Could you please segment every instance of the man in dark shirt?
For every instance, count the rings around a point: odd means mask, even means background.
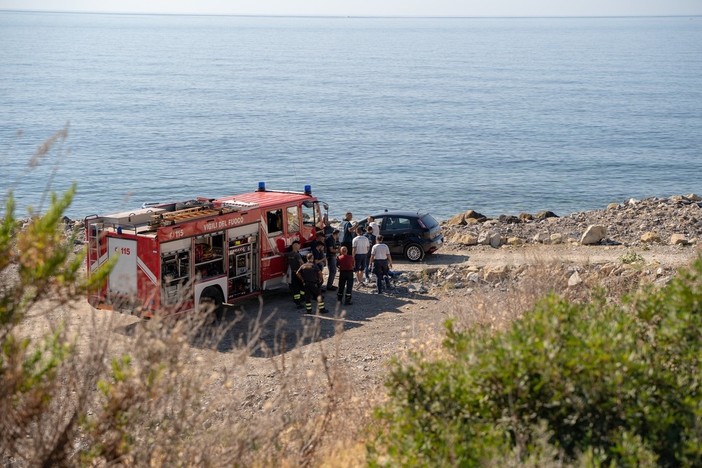
[[[347,212],[345,215],[344,221],[341,223],[340,228],[341,245],[347,247],[348,252],[352,252],[352,241],[355,234],[355,229],[353,226],[352,220],[353,216],[351,212]]]
[[[370,259],[371,251],[372,247],[376,242],[376,237],[373,232],[374,231],[372,226],[367,226],[365,236],[370,240],[370,246],[368,251],[365,272],[365,280],[370,281],[371,264]],[[369,217],[370,220],[373,217]]]
[[[337,271],[337,256],[339,245],[339,229],[334,229],[330,235],[325,239],[326,256],[328,272],[328,276],[326,285],[326,289],[330,291],[334,291],[338,289],[333,284]]]
[[[298,240],[294,240],[291,246],[291,250],[286,253],[286,257],[290,273],[290,281],[289,286],[295,303],[298,309],[302,308],[303,306],[304,287],[302,282],[296,274],[300,267],[304,264],[304,260],[299,252],[300,248],[300,243]]]
[[[319,313],[327,313],[328,311],[325,307],[323,296],[319,286],[323,280],[323,275],[321,270],[315,264],[314,257],[312,253],[307,255],[307,262],[297,270],[296,275],[304,285],[305,297],[305,308],[307,313],[312,313],[312,297],[316,298],[317,302],[317,309]]]
[[[315,240],[311,242],[310,247],[310,251],[314,257],[314,262],[321,271],[326,264],[325,241],[324,233],[318,230]]]
[[[313,254],[314,260],[315,265],[319,268],[320,271],[323,271],[325,266],[327,262],[324,241],[319,241],[313,249],[312,247],[311,253]]]

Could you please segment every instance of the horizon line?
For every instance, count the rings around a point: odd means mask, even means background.
[[[225,13],[184,13],[140,12],[121,12],[74,10],[51,10],[29,9],[0,9],[0,12],[21,13],[73,14],[82,14],[136,16],[185,16],[218,17],[265,18],[328,18],[351,19],[576,19],[632,18],[697,18],[702,17],[702,13],[696,14],[669,14],[647,15],[573,15],[569,16],[557,15],[511,16],[492,16],[488,15],[482,16],[407,15],[323,15],[301,14],[297,15],[283,14],[247,14]]]

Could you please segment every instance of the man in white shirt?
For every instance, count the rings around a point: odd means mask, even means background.
[[[368,226],[370,226],[373,230],[373,234],[377,239],[377,237],[380,233],[380,229],[378,224],[375,220],[373,216],[368,216],[367,220],[368,222]]]
[[[363,227],[357,227],[357,235],[353,238],[352,243],[353,255],[355,264],[354,269],[358,283],[361,284],[363,281],[363,277],[368,259],[368,251],[370,247],[370,242],[368,238],[363,235]]]
[[[371,251],[371,255],[370,259],[373,265],[374,272],[377,278],[377,282],[378,294],[382,294],[383,290],[383,282],[389,289],[390,283],[388,273],[392,265],[392,260],[389,248],[386,244],[383,243],[383,236],[379,234],[376,238],[376,242]]]

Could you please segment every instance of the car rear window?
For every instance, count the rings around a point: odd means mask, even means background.
[[[436,219],[432,216],[428,214],[426,214],[420,218],[421,223],[427,228],[431,230],[432,229],[438,226],[439,224]]]

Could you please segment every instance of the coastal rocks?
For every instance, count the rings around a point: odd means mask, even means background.
[[[684,235],[680,234],[672,234],[670,240],[670,245],[686,245],[690,244],[690,242]]]
[[[554,213],[551,211],[539,211],[534,217],[535,220],[544,220],[550,218],[557,218],[558,216]]]
[[[469,233],[470,234],[460,234],[456,236],[452,239],[453,242],[468,246],[478,245],[478,237],[474,235]]]
[[[594,242],[632,246],[668,243],[674,233],[681,235],[691,244],[696,244],[702,235],[702,198],[695,194],[687,194],[663,198],[653,197],[640,200],[631,199],[626,201],[609,203],[606,209],[578,212],[557,218],[553,212],[543,211],[534,216],[523,212],[518,216],[503,215],[493,219],[489,219],[471,209],[455,218],[459,223],[462,219],[466,224],[454,224],[444,223],[444,235],[447,240],[462,239],[461,245],[478,245],[477,239],[482,233],[488,231],[499,234],[503,245],[542,244],[577,242],[591,225],[606,226],[606,237]],[[484,233],[484,243],[490,237]],[[686,245],[680,239],[677,245]],[[449,245],[443,249],[451,249]],[[477,243],[472,243],[474,237]]]
[[[550,239],[550,234],[546,232],[538,232],[533,236],[532,241],[535,243],[547,243]]]
[[[499,222],[503,224],[516,224],[521,222],[521,218],[516,216],[508,215],[500,215],[498,219]]]
[[[656,261],[648,264],[639,256],[640,260],[630,264],[628,258],[623,258],[616,262],[597,264],[574,265],[563,262],[553,262],[516,265],[507,265],[497,264],[481,266],[473,265],[468,262],[448,265],[444,267],[429,267],[421,271],[409,272],[401,278],[408,283],[405,291],[411,294],[451,294],[468,297],[481,289],[497,289],[504,291],[522,286],[528,288],[538,285],[558,293],[577,295],[585,293],[594,285],[601,286],[611,291],[628,291],[642,284],[666,285],[674,276],[675,270],[671,267],[664,267]]]
[[[489,245],[494,248],[498,248],[502,244],[501,237],[499,233],[494,231],[484,231],[479,234],[477,240],[478,244],[483,245]]]
[[[488,218],[480,213],[473,210],[469,210],[465,212],[456,215],[448,220],[446,224],[450,226],[464,226],[469,224],[473,224],[486,221]]]
[[[661,240],[660,236],[656,233],[652,231],[647,231],[640,238],[642,242],[647,243],[659,243],[662,241]]]
[[[559,244],[563,243],[563,235],[560,233],[553,233],[555,234],[551,234],[549,238],[551,244]]]
[[[515,236],[507,238],[506,244],[512,246],[516,246],[524,244],[525,241],[518,237],[513,237]]]
[[[604,240],[607,234],[607,228],[602,225],[590,225],[585,231],[580,239],[580,244],[585,245],[592,245],[597,244]]]
[[[577,270],[571,274],[571,275],[568,280],[567,285],[569,287],[574,287],[582,283],[583,281],[580,276]]]

